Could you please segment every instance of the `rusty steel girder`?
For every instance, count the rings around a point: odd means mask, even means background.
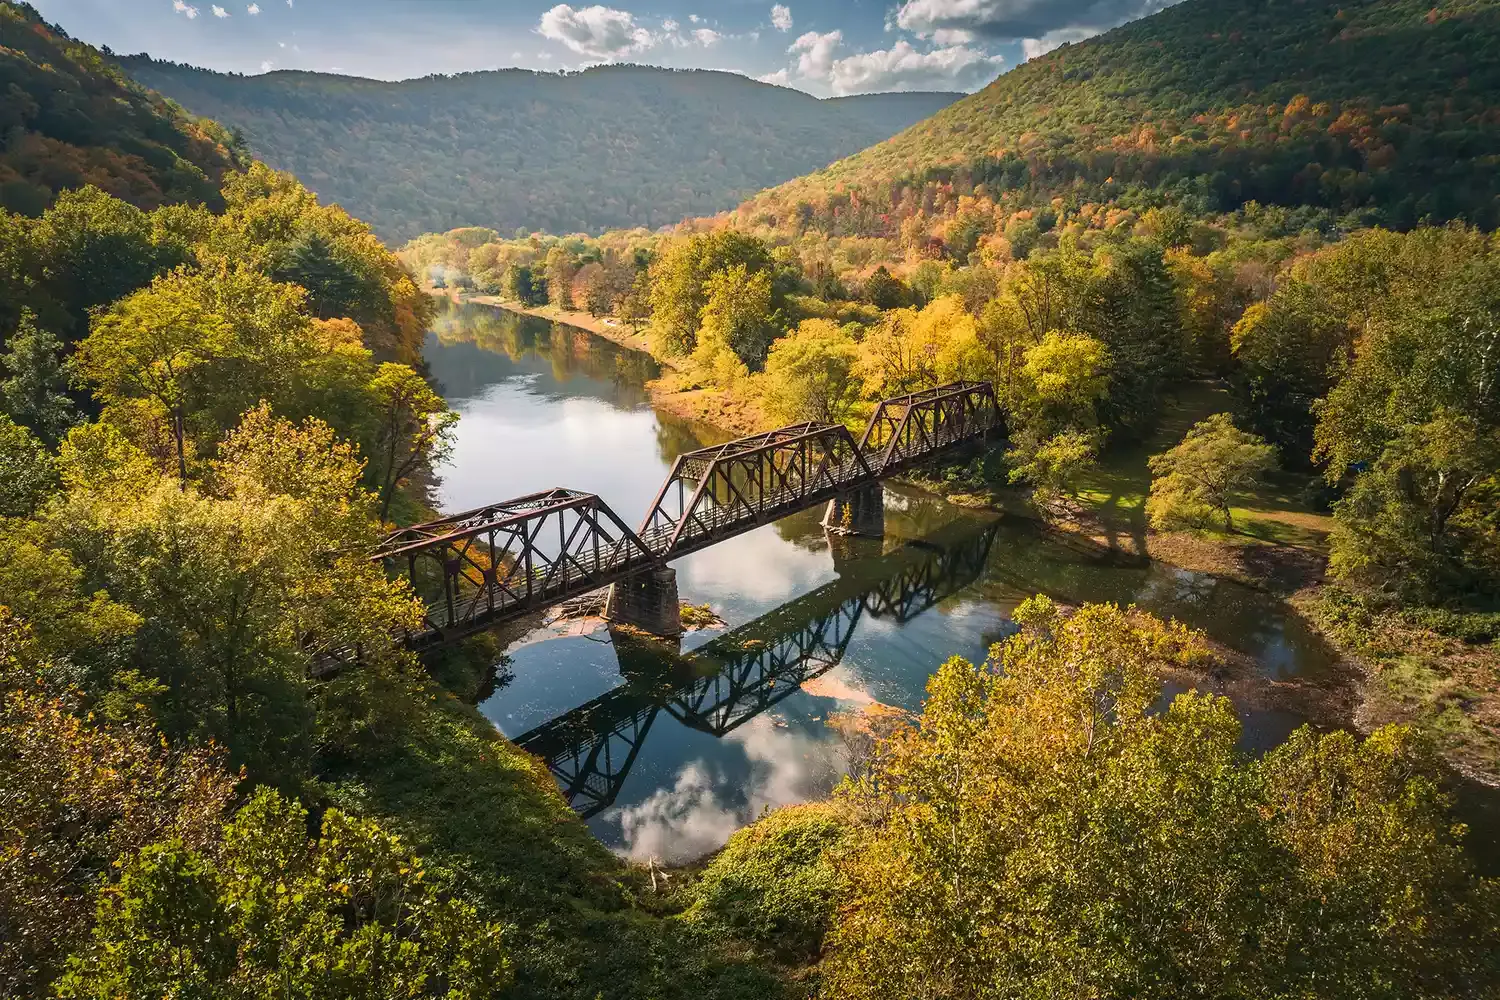
[[[869,465],[882,477],[896,474],[950,446],[982,438],[1000,424],[1000,412],[993,385],[987,382],[958,382],[951,384],[883,401],[871,418],[859,446]]]
[[[419,647],[458,638],[500,620],[551,606],[568,598],[603,587],[630,574],[662,565],[661,561],[597,495],[562,489],[555,489],[402,529],[389,535],[374,555],[392,574],[406,578],[426,607],[423,630],[406,638],[410,645]]]
[[[638,534],[652,550],[667,560],[696,551],[725,538],[824,502],[860,483],[872,481],[876,476],[846,427],[834,424],[804,423],[679,456],[643,522]]]
[[[910,467],[954,445],[984,437],[1000,421],[993,388],[987,383],[962,382],[882,402],[859,443],[842,424],[804,423],[679,456],[638,531],[632,531],[597,495],[557,488],[392,532],[371,557],[411,583],[427,609],[421,631],[407,637],[408,644],[418,648],[441,643],[606,586],[741,533],[817,505]]]

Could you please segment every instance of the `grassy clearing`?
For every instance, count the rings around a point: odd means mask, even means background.
[[[1149,527],[1145,510],[1151,483],[1148,459],[1178,443],[1193,425],[1214,413],[1233,411],[1232,395],[1214,383],[1198,383],[1185,387],[1165,409],[1157,431],[1141,445],[1109,453],[1098,467],[1082,478],[1076,498],[1082,509],[1081,529],[1114,549],[1289,592],[1319,576],[1332,519],[1314,507],[1317,477],[1284,471],[1274,473],[1232,507],[1234,531],[1213,527],[1171,532],[1159,532]]]

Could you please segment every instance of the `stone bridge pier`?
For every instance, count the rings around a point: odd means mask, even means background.
[[[670,568],[659,568],[638,573],[614,583],[610,588],[603,617],[611,623],[629,625],[656,636],[674,637],[682,634],[681,610],[676,571]]]
[[[874,481],[839,495],[828,504],[823,522],[824,529],[835,534],[874,538],[882,538],[885,533],[884,504],[884,490],[879,481]]]

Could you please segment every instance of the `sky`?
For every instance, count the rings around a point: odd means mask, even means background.
[[[729,70],[824,97],[901,90],[976,90],[1026,59],[1168,6],[1178,0],[785,0],[612,0],[603,4],[560,4],[544,0],[161,0],[31,0],[44,16],[74,36],[124,55],[138,53],[223,71],[251,74],[286,69],[314,70],[392,80],[509,67],[546,71],[575,70],[608,61]]]

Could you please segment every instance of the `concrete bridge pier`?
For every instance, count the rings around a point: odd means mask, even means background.
[[[825,513],[823,528],[832,534],[879,538],[885,535],[884,506],[884,491],[882,485],[877,481],[857,488],[830,501]]]
[[[672,637],[682,634],[680,602],[675,569],[661,568],[633,575],[612,585],[605,605],[604,618],[611,623],[629,625],[656,636]]]

